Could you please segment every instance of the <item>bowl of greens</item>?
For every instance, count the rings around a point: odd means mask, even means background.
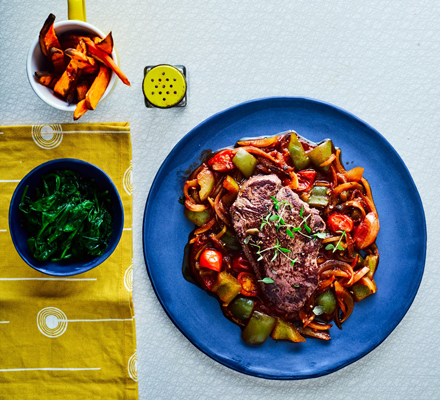
[[[116,248],[122,235],[124,220],[123,206],[118,192],[113,182],[103,170],[87,162],[76,159],[58,159],[41,164],[27,174],[19,183],[12,197],[9,213],[9,223],[12,240],[18,253],[27,264],[38,271],[52,276],[67,276],[76,275],[91,270],[106,260]]]

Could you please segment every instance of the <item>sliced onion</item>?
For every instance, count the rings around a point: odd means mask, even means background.
[[[364,168],[360,167],[356,167],[350,170],[345,173],[346,180],[349,182],[358,182],[362,180],[364,178],[362,178],[364,170]]]
[[[212,228],[212,227],[215,223],[216,222],[216,218],[214,216],[212,219],[207,222],[202,226],[196,230],[194,231],[194,235],[198,235],[207,231]]]
[[[331,324],[325,324],[325,325],[314,322],[310,322],[308,325],[308,327],[316,330],[319,331],[329,330],[333,325]]]
[[[343,208],[352,207],[359,209],[361,212],[364,219],[366,215],[365,209],[359,201],[354,200],[350,200],[342,204],[342,206]]]
[[[280,163],[277,160],[267,153],[259,148],[251,146],[242,146],[244,147],[239,147],[250,153],[254,154],[259,155],[268,159],[272,161],[276,164]],[[234,155],[238,150],[239,149],[234,149],[233,151]]]
[[[369,288],[372,293],[376,293],[377,289],[376,284],[375,286],[374,280],[372,280],[367,277],[363,277],[360,279],[360,283],[361,283]]]
[[[331,156],[326,160],[319,165],[319,167],[325,167],[329,165],[336,159],[336,155],[335,154],[331,154]]]
[[[343,311],[344,316],[340,321],[340,323],[342,323],[348,319],[352,312],[354,307],[354,302],[352,297],[348,291],[337,281],[335,281],[335,292],[338,304],[341,309],[342,313]]]
[[[186,182],[183,188],[183,191],[186,198],[188,200],[191,202],[194,202],[194,199],[189,195],[188,190],[191,188],[197,188],[198,186],[197,178],[192,180],[186,181]]]
[[[192,211],[196,212],[200,212],[206,210],[208,207],[205,205],[201,204],[197,204],[188,200],[186,200],[185,203],[185,207]]]
[[[332,165],[331,164],[330,168],[333,180],[332,185],[332,187],[337,187],[338,185],[338,178],[335,167]]]
[[[356,283],[364,277],[370,270],[371,269],[367,266],[366,266],[361,269],[355,272],[354,277],[352,281],[352,282],[351,286]]]
[[[337,196],[342,192],[348,190],[358,189],[361,190],[363,189],[363,186],[360,184],[356,182],[346,182],[348,183],[344,183],[337,186],[333,189],[332,194],[333,196]]]
[[[338,149],[336,149],[336,159],[334,164],[337,172],[341,174],[344,174],[346,171],[342,164],[340,160],[341,151],[338,147]]]
[[[264,147],[268,147],[274,144],[279,140],[279,139],[278,135],[274,137],[267,138],[261,139],[251,140],[247,140],[236,142],[240,146],[247,146]]]
[[[223,207],[220,207],[220,199],[222,194],[221,190],[216,197],[215,201],[214,201],[210,198],[208,198],[208,200],[217,215],[223,223],[230,227],[231,226],[231,222],[230,222],[228,217],[225,215]]]

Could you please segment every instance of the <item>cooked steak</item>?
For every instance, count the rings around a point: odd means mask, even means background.
[[[308,204],[302,201],[297,194],[287,187],[282,187],[280,179],[275,175],[259,175],[250,178],[241,188],[236,200],[230,208],[230,212],[235,231],[245,253],[251,264],[258,279],[262,280],[266,277],[273,279],[273,283],[260,283],[262,291],[271,302],[279,309],[288,313],[299,310],[316,289],[318,282],[318,273],[317,256],[321,240],[312,234],[324,231],[326,225],[315,209],[311,209]],[[310,233],[306,230],[305,226],[310,227]],[[300,226],[300,232],[293,231]],[[289,229],[293,237],[289,236],[287,229]]]

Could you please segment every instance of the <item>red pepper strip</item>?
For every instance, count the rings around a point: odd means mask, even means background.
[[[221,172],[225,172],[231,170],[235,168],[235,166],[232,161],[233,155],[235,154],[231,149],[227,149],[219,152],[211,158],[208,162],[209,165],[213,170]]]
[[[254,274],[247,272],[242,272],[238,275],[237,279],[240,283],[242,287],[240,293],[246,296],[254,296],[258,295],[259,291],[259,288],[257,280]]]
[[[316,171],[312,170],[305,170],[297,173],[298,181],[298,186],[297,191],[309,191],[312,187],[315,179],[316,173]]]
[[[221,271],[222,259],[222,255],[219,251],[211,249],[205,249],[201,255],[200,260],[200,266],[206,268],[213,270],[218,272]]]
[[[354,302],[352,297],[348,291],[343,287],[340,285],[338,281],[335,281],[335,291],[338,304],[341,309],[342,313],[343,311],[344,317],[339,321],[342,323],[348,319],[352,312],[354,307]]]
[[[275,135],[275,137],[266,138],[262,139],[250,140],[246,140],[237,142],[237,145],[242,146],[247,146],[264,147],[268,147],[272,145],[277,142],[279,137]]]
[[[332,324],[322,325],[315,322],[311,322],[308,324],[308,328],[309,327],[316,330],[320,331],[322,330],[326,330],[330,329],[333,325]]]

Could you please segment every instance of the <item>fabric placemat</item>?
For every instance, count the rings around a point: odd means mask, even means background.
[[[130,127],[127,123],[74,124],[55,124],[24,126],[4,126],[0,128],[0,398],[11,399],[137,399],[136,345],[134,311],[132,300],[133,276],[132,203],[132,164]],[[92,163],[106,172],[115,184],[123,203],[125,220],[123,234],[115,251],[103,264],[83,274],[64,278],[45,275],[30,268],[17,253],[10,237],[8,218],[10,201],[16,186],[25,175],[41,163],[58,158],[76,158]]]

